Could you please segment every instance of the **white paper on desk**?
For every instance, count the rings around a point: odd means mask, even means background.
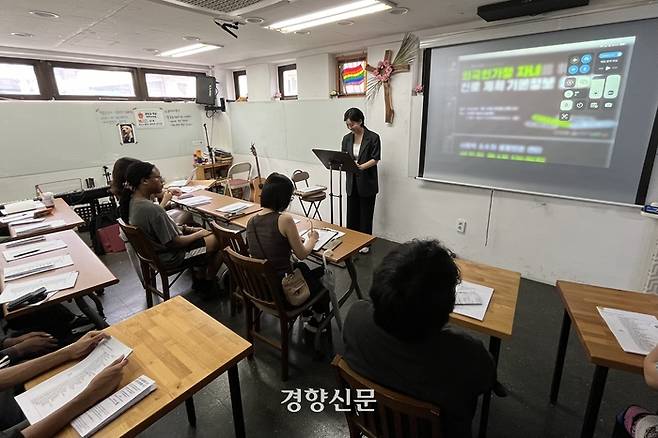
[[[655,316],[616,309],[600,307],[596,306],[599,312],[620,345],[625,352],[646,355],[658,344],[658,320]]]
[[[0,217],[0,223],[5,224],[17,221],[19,221],[32,218],[34,217],[34,212],[30,211],[30,212],[17,213],[4,216]]]
[[[319,240],[315,245],[313,249],[314,251],[318,251],[325,245],[330,241],[337,238],[341,237],[346,233],[328,228],[314,228],[314,230],[318,232],[319,236]],[[300,234],[303,239],[306,240],[307,233],[311,230],[309,229]]]
[[[188,186],[180,187],[181,192],[185,194],[206,189],[208,187],[205,187],[200,185],[196,185],[194,186]]]
[[[63,220],[54,220],[50,221],[38,223],[34,223],[26,225],[14,226],[12,223],[12,227],[17,236],[29,233],[37,230],[53,228],[62,227],[67,223]]]
[[[126,410],[140,401],[157,388],[156,382],[145,375],[142,375],[107,398],[94,406],[71,422],[71,425],[82,438],[89,437],[113,420]]]
[[[73,265],[73,261],[70,255],[66,254],[67,255],[46,258],[35,262],[26,263],[5,268],[3,272],[3,277],[6,282],[20,279],[29,276],[38,274],[63,267]]]
[[[6,261],[9,262],[48,252],[68,247],[64,241],[58,239],[56,240],[51,240],[41,241],[33,244],[23,245],[3,251],[3,255]],[[38,250],[34,252],[31,252],[33,250]],[[25,255],[19,255],[24,253]]]
[[[133,351],[115,338],[111,337],[102,342],[84,359],[72,367],[54,376],[21,394],[15,397],[16,401],[30,423],[34,424],[56,411],[81,393],[88,385],[93,378],[118,358],[122,356],[126,357]]]
[[[236,213],[246,209],[252,206],[253,205],[252,203],[244,202],[236,202],[234,203],[233,203],[217,209],[217,211],[224,213]]]
[[[328,189],[324,186],[314,185],[313,186],[305,187],[295,190],[301,194],[308,194],[310,193],[322,191]]]
[[[35,280],[8,283],[0,295],[0,305],[17,299],[27,295],[31,292],[45,286],[47,292],[59,291],[68,289],[74,287],[78,277],[79,271],[74,271],[45,277]]]
[[[190,207],[202,205],[212,202],[210,197],[201,195],[202,196],[193,196],[188,198],[182,199],[177,199],[176,202],[183,205]]]
[[[14,221],[10,223],[10,226],[15,227],[19,225],[23,225],[37,223],[42,222],[46,219],[44,218],[25,218],[27,219],[22,219]]]
[[[6,204],[2,211],[4,215],[8,215],[21,212],[34,210],[46,207],[41,201],[25,200],[27,201],[13,202],[15,203]]]
[[[489,287],[473,283],[466,281],[462,281],[456,288],[456,293],[463,292],[476,294],[480,297],[482,304],[476,305],[455,305],[453,312],[482,321],[484,318],[494,291],[494,289]]]

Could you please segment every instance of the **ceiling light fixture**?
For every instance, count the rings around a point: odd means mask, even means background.
[[[32,15],[34,15],[43,18],[52,18],[57,19],[55,18],[60,18],[59,14],[47,11],[36,10],[32,10],[28,12]]]
[[[12,36],[23,37],[34,37],[34,34],[30,33],[22,32],[12,32],[10,33]]]
[[[265,21],[263,18],[257,17],[248,17],[243,20],[247,23],[254,24],[261,24]]]
[[[224,47],[220,45],[201,43],[191,45],[166,51],[159,54],[158,56],[164,57],[168,57],[177,58],[201,53],[217,49]]]
[[[326,24],[350,19],[356,17],[392,9],[391,3],[377,0],[362,0],[345,4],[313,13],[278,22],[267,27],[284,33],[295,32],[301,30]]]
[[[395,7],[391,9],[388,12],[393,15],[403,15],[408,13],[409,11],[409,9],[405,7]]]

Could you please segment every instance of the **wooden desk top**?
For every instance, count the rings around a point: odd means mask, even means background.
[[[642,373],[644,356],[624,352],[598,311],[597,306],[606,307],[654,315],[658,315],[658,296],[654,295],[606,288],[569,282],[559,280],[556,284],[556,288],[559,293],[564,305],[570,316],[579,338],[591,362],[597,365],[638,373]]]
[[[0,257],[0,269],[4,270],[5,266],[15,266],[21,264],[33,262],[43,259],[70,254],[74,264],[69,266],[19,279],[12,282],[18,283],[30,281],[49,276],[78,270],[79,274],[75,286],[69,289],[58,292],[51,297],[48,301],[36,307],[27,307],[13,312],[7,313],[5,304],[2,309],[7,319],[26,314],[47,306],[88,294],[96,290],[118,283],[119,281],[76,233],[70,230],[51,233],[46,235],[46,240],[63,240],[68,246],[65,248],[25,258],[8,263],[0,253]],[[0,245],[0,252],[6,250],[6,245]],[[5,289],[4,279],[0,287],[0,291]]]
[[[36,230],[33,232],[17,237],[14,231],[14,227],[10,227],[10,235],[14,240],[45,234],[47,234],[59,231],[72,229],[84,224],[84,222],[64,200],[59,198],[55,198],[54,203],[54,207],[52,213],[44,217],[46,222],[58,220],[64,220],[65,224],[59,227],[47,229]]]
[[[223,195],[205,190],[200,190],[193,193],[194,196],[206,196],[211,198],[211,203],[193,207],[190,207],[205,215],[221,219],[223,219],[217,209],[243,200]],[[260,210],[262,208],[257,204],[255,204],[246,210],[247,213],[254,213]],[[177,200],[171,200],[175,202]]]
[[[135,436],[252,352],[252,345],[235,333],[181,297],[177,296],[104,330],[133,349],[120,384],[121,388],[143,374],[157,381],[157,389],[93,436],[100,437],[116,437]],[[40,376],[27,384],[28,389],[72,365],[68,364]],[[61,437],[79,437],[70,426],[56,436]]]
[[[450,314],[450,321],[457,325],[465,327],[503,339],[511,337],[513,326],[520,282],[520,273],[511,271],[461,259],[455,259],[462,275],[462,279],[475,283],[490,287],[494,289],[493,295],[483,321],[454,313]]]
[[[214,186],[219,182],[222,180],[215,180],[211,179],[205,180],[206,179],[202,180],[192,180],[184,187],[190,187],[201,186],[206,188],[210,188]],[[169,188],[168,184],[167,186],[166,184],[165,188]]]

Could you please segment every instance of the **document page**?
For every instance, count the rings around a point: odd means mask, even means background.
[[[203,205],[211,202],[211,198],[207,196],[199,195],[201,196],[194,196],[183,199],[177,199],[176,202],[178,203],[189,207]]]
[[[337,238],[341,237],[346,233],[328,228],[314,228],[314,230],[318,232],[319,236],[319,240],[314,246],[314,251],[318,251],[325,245],[330,241]],[[301,236],[305,241],[308,233],[310,229],[302,233]]]
[[[217,211],[225,213],[236,213],[252,206],[253,204],[246,202],[236,202],[217,209]]]
[[[609,308],[597,307],[599,312],[620,345],[625,352],[646,355],[658,344],[658,320],[655,316],[651,315]]]
[[[456,293],[459,294],[464,293],[469,295],[474,294],[480,298],[481,304],[455,304],[453,312],[482,321],[484,318],[494,291],[492,288],[463,280],[456,288]]]
[[[128,356],[133,350],[116,339],[112,337],[103,341],[84,359],[72,367],[56,375],[14,398],[31,424],[38,422],[69,402],[83,391],[94,377],[114,361],[121,356]]]
[[[68,254],[61,256],[51,257],[34,262],[26,263],[5,268],[3,273],[4,281],[10,281],[17,280],[25,277],[52,270],[58,269],[62,267],[73,265],[73,261],[70,255]]]
[[[144,398],[157,388],[156,382],[143,374],[133,381],[93,407],[72,421],[71,425],[82,438],[85,438],[92,435],[132,406]]]
[[[31,256],[64,248],[68,246],[63,240],[46,240],[41,242],[15,247],[3,251],[4,259],[9,262]]]
[[[13,282],[6,285],[0,296],[0,304],[10,302],[25,296],[41,287],[45,287],[47,293],[68,289],[74,287],[79,274],[78,271],[73,271],[41,278],[37,280],[33,280],[21,282]]]
[[[18,236],[29,233],[35,231],[43,229],[55,228],[64,226],[67,223],[63,220],[54,220],[52,221],[43,222],[37,223],[33,223],[25,225],[21,225],[13,226],[12,227],[16,234]]]

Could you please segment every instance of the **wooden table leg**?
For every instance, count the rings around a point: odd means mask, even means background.
[[[485,438],[487,433],[488,422],[488,418],[490,407],[492,393],[493,392],[489,391],[483,395],[481,417],[478,438]],[[490,338],[489,351],[492,355],[494,360],[495,365],[497,368],[499,356],[501,344],[501,339],[496,337],[492,336]]]
[[[356,270],[352,261],[351,257],[345,261],[349,276],[351,280],[350,287],[348,294],[353,290],[355,290],[359,299],[363,299],[363,298],[358,282]]]
[[[237,364],[228,369],[228,376],[234,425],[236,438],[245,438],[245,429],[242,405],[238,368]]]
[[[550,404],[555,405],[557,401],[560,386],[564,363],[571,325],[571,319],[566,309],[564,312],[560,337],[552,381],[550,395]]]
[[[603,395],[608,372],[608,368],[606,367],[597,365],[595,369],[587,406],[585,413],[583,425],[581,432],[581,438],[589,438],[593,437],[602,397]]]
[[[195,428],[197,423],[196,416],[194,401],[192,396],[185,400],[186,411],[188,419],[188,421],[191,426]]]
[[[91,308],[85,300],[85,296],[81,296],[74,299],[78,307],[84,315],[88,317],[91,322],[93,322],[98,329],[103,329],[109,327],[109,325],[96,311]]]

